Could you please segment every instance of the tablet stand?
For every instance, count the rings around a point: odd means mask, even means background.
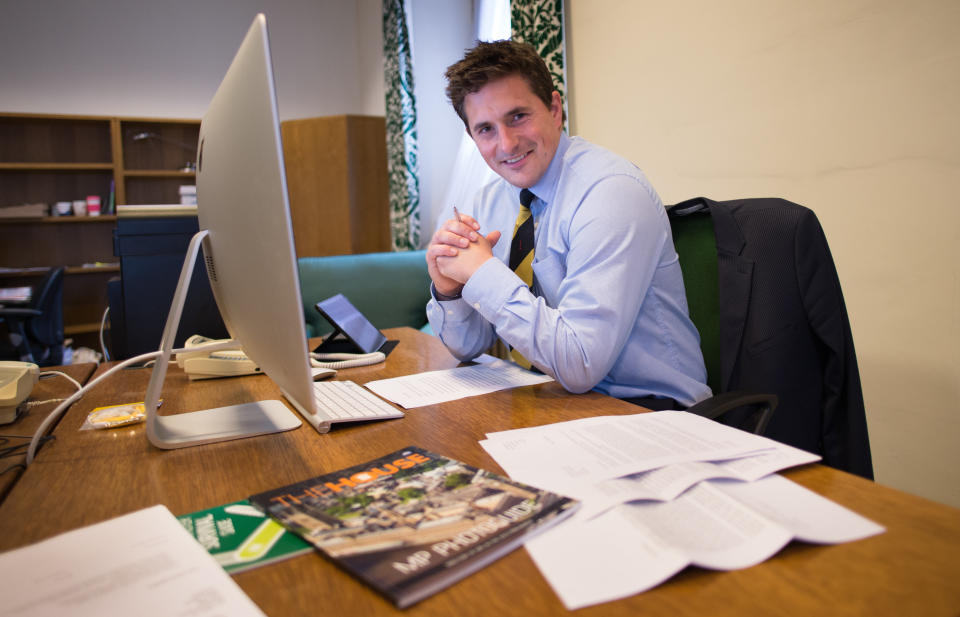
[[[144,402],[145,408],[148,440],[155,446],[165,449],[174,449],[284,431],[299,427],[301,422],[279,399],[234,405],[199,411],[162,416],[158,415],[158,402],[194,267],[201,245],[207,254],[211,254],[207,230],[202,230],[193,236],[188,248],[161,340],[160,354],[155,363]],[[210,351],[237,343],[232,340],[219,345],[208,347]]]

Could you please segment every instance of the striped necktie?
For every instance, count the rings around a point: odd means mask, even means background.
[[[535,197],[533,193],[525,188],[520,191],[520,199],[521,205],[515,226],[510,252],[509,266],[528,287],[532,287],[533,281],[533,275],[532,264],[534,256],[534,220],[529,207]],[[531,363],[518,352],[511,348],[510,355],[515,362],[525,368],[530,368]]]

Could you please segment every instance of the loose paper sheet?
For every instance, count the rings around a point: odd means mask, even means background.
[[[68,532],[33,545],[0,554],[0,570],[3,574],[4,597],[0,607],[0,617],[101,617],[105,615],[135,615],[139,617],[165,617],[173,615],[189,615],[193,617],[265,617],[263,613],[165,507],[158,505],[87,527]]]
[[[544,488],[593,483],[683,462],[720,460],[776,450],[781,444],[769,439],[732,428],[693,414],[677,411],[663,411],[623,416],[601,416],[543,426],[491,433],[480,443],[514,479]]]
[[[884,528],[779,476],[770,474],[782,469],[819,460],[819,456],[685,412],[667,411],[626,416],[598,417],[488,434],[481,444],[512,478],[581,500],[581,509],[573,518],[525,545],[566,608],[574,609],[636,594],[659,584],[689,565],[724,570],[748,567],[768,559],[794,538],[809,542],[840,543],[881,533]]]
[[[450,401],[516,387],[539,384],[554,380],[549,376],[528,371],[512,363],[497,360],[489,363],[421,373],[369,382],[364,385],[378,395],[407,409]]]
[[[708,568],[725,570],[749,567],[770,558],[793,538],[820,543],[840,543],[868,537],[883,532],[882,527],[778,475],[773,475],[754,482],[713,481],[700,483],[674,500],[665,502],[639,502],[618,506],[592,519],[577,517],[528,542],[526,547],[543,574],[568,609],[575,609],[636,594],[658,585],[690,564]]]

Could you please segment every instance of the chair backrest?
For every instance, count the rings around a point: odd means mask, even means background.
[[[836,270],[822,228],[812,210],[776,197],[717,202],[698,197],[668,208],[692,319],[700,332],[710,385],[716,395],[730,390],[774,394],[780,402],[766,429],[767,437],[822,455],[825,464],[870,478],[873,474],[863,399],[852,336]],[[741,412],[735,411],[724,416],[724,422],[739,426]]]
[[[31,299],[31,308],[40,312],[40,314],[26,319],[24,325],[31,346],[34,350],[35,360],[44,365],[57,365],[62,364],[64,335],[62,298],[64,267],[56,267],[51,269],[47,276],[33,295]],[[37,353],[38,346],[48,349],[49,353]],[[46,357],[41,361],[42,356]]]
[[[405,326],[420,328],[427,324],[426,305],[430,298],[430,281],[425,259],[425,251],[421,251],[391,252],[302,258],[298,259],[301,291],[308,336],[324,335],[332,330],[328,323],[315,309],[315,303],[341,292],[377,329]]]
[[[720,392],[721,372],[720,333],[717,250],[712,219],[708,210],[688,211],[672,208],[668,210],[675,247],[679,257],[690,316],[700,335],[700,343],[707,371],[707,384],[715,394]]]

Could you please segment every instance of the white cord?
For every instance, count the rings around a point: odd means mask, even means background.
[[[366,354],[340,353],[318,353],[313,352],[309,353],[311,366],[317,368],[341,369],[376,364],[385,361],[385,354],[381,352],[374,352]]]
[[[141,362],[145,360],[157,357],[161,352],[155,351],[128,359],[111,368],[66,399],[49,414],[40,425],[35,432],[29,446],[26,457],[25,463],[28,467],[33,461],[37,447],[42,437],[48,429],[71,404],[81,397],[83,393],[117,371],[127,366]]]
[[[63,412],[86,392],[117,371],[128,366],[149,360],[153,360],[161,355],[161,351],[156,351],[136,356],[123,361],[112,367],[80,389],[57,406],[44,420],[37,429],[33,436],[28,449],[25,463],[28,467],[32,463],[37,448],[42,437]],[[230,340],[204,346],[208,350],[213,351],[227,347],[234,342]],[[197,347],[171,350],[171,355],[198,349]]]
[[[29,467],[35,456],[36,450],[42,437],[62,413],[86,392],[117,371],[128,366],[154,360],[161,355],[161,351],[154,351],[127,359],[115,365],[84,386],[80,387],[76,392],[58,405],[42,422],[34,434],[28,449],[25,464]],[[367,354],[333,353],[309,353],[311,366],[337,369],[369,365],[385,361],[385,354],[379,351]],[[187,348],[171,350],[171,355],[202,350],[210,352],[237,346],[233,339],[227,339]],[[63,373],[63,375],[79,386],[77,382]],[[46,371],[50,373],[60,373],[56,371]]]
[[[110,309],[109,305],[105,310],[101,321],[99,334],[99,338],[102,352],[105,362],[111,361],[108,353],[106,347],[104,340],[104,333],[106,321],[109,314]],[[112,332],[112,326],[111,329]]]
[[[82,385],[76,380],[67,374],[60,371],[51,370],[47,371],[40,372],[38,376],[40,377],[56,375],[62,376],[72,383],[76,388],[78,390],[82,389]]]

